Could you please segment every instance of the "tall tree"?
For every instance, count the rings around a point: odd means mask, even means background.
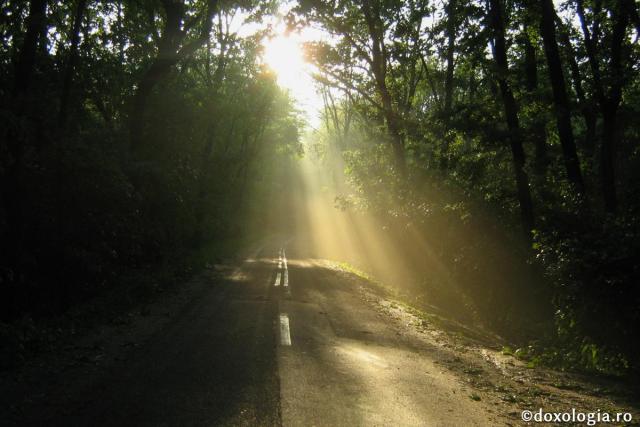
[[[502,6],[500,0],[489,0],[488,17],[488,26],[492,31],[494,60],[496,65],[496,75],[501,93],[505,117],[509,131],[509,141],[512,153],[512,162],[515,178],[520,209],[522,225],[526,235],[530,239],[534,224],[533,204],[529,186],[529,179],[525,169],[525,154],[522,143],[521,132],[518,115],[518,108],[508,80],[509,69],[507,59],[507,52],[505,38],[505,29]]]
[[[67,122],[70,97],[76,63],[78,58],[78,47],[80,39],[80,33],[82,21],[87,4],[87,0],[77,0],[70,37],[71,43],[65,63],[63,74],[63,82],[58,119],[58,126],[62,131],[66,126]]]
[[[444,108],[445,126],[450,128],[450,120],[452,112],[454,81],[454,62],[455,46],[457,27],[457,4],[456,0],[449,0],[445,7],[446,19],[446,37],[447,41],[446,54],[446,65],[444,90],[445,94],[444,99]],[[443,138],[443,147],[441,156],[441,169],[446,170],[448,166],[448,156],[450,137],[446,132]]]
[[[2,130],[2,141],[0,141],[0,151],[4,151],[5,147],[10,155],[10,159],[1,166],[6,166],[6,171],[2,170],[1,182],[2,198],[6,221],[6,239],[13,246],[4,246],[6,253],[2,254],[9,259],[14,266],[21,267],[23,255],[23,232],[25,227],[22,179],[24,166],[23,164],[27,141],[24,130],[18,130],[14,123],[12,126]],[[46,16],[47,0],[32,0],[29,5],[29,12],[26,22],[26,31],[24,35],[23,42],[18,52],[13,74],[14,78],[11,94],[10,104],[18,123],[27,115],[27,107],[33,75],[36,68],[38,45],[46,31]]]
[[[527,98],[527,102],[531,102],[537,108],[533,114],[532,122],[528,131],[535,150],[534,168],[538,179],[541,183],[540,185],[544,185],[544,179],[547,167],[549,162],[547,148],[547,141],[545,117],[540,110],[539,101],[537,103],[539,78],[538,77],[538,61],[536,47],[532,38],[532,11],[524,9],[521,13],[524,14],[523,21],[523,29],[519,38],[521,41],[524,54],[524,74],[525,82],[524,87]],[[529,1],[525,5],[530,6]]]
[[[30,85],[36,62],[36,56],[38,45],[45,31],[47,0],[31,0],[29,8],[29,14],[26,23],[27,28],[22,46],[19,52],[15,68],[15,75],[13,91],[13,96],[14,100],[21,104],[20,98],[26,94]]]
[[[164,15],[164,23],[161,35],[158,41],[157,54],[139,82],[133,102],[129,125],[131,150],[135,154],[140,148],[144,135],[148,99],[156,85],[166,77],[177,63],[189,57],[208,40],[213,25],[212,21],[219,0],[208,0],[203,10],[191,16],[186,15],[186,5],[185,1],[169,0],[162,0]],[[188,37],[195,26],[197,34],[189,40]],[[199,23],[201,28],[196,29]]]
[[[611,20],[611,29],[610,44],[608,54],[609,64],[607,76],[603,76],[600,64],[600,56],[597,45],[600,24],[599,9],[601,2],[597,2],[594,12],[593,33],[589,28],[585,12],[583,0],[576,0],[577,11],[583,33],[585,46],[592,75],[594,89],[603,121],[602,139],[600,149],[600,177],[601,189],[605,207],[608,212],[615,213],[618,208],[618,199],[616,189],[616,175],[615,171],[616,151],[616,141],[619,130],[617,126],[617,115],[622,97],[622,89],[626,82],[625,58],[623,54],[625,47],[626,34],[629,21],[629,8],[625,1],[615,2],[608,10]],[[605,89],[604,77],[608,77],[608,93]]]
[[[596,136],[596,121],[597,119],[592,100],[587,94],[583,86],[583,76],[576,58],[576,53],[571,42],[569,34],[568,25],[564,22],[556,15],[555,19],[559,34],[559,38],[561,45],[565,52],[565,56],[568,61],[574,89],[576,96],[586,128],[583,145],[585,149],[590,155],[592,154]]]
[[[384,122],[384,127],[393,156],[395,169],[404,174],[407,155],[405,148],[406,130],[406,118],[412,106],[417,85],[426,72],[418,70],[419,59],[424,55],[420,31],[423,19],[429,13],[426,1],[411,1],[404,3],[369,0],[358,2],[345,0],[337,1],[301,1],[295,10],[308,21],[317,23],[334,36],[338,43],[333,46],[326,43],[316,43],[311,53],[312,59],[317,62],[320,73],[319,77],[325,84],[359,96],[374,109]]]
[[[540,24],[540,29],[543,40],[553,94],[554,103],[558,133],[560,141],[568,180],[579,193],[584,193],[584,185],[571,124],[571,113],[556,36],[555,23],[555,11],[552,0],[540,0],[541,15]]]
[[[397,166],[401,174],[406,173],[406,164],[404,146],[403,132],[399,115],[394,106],[392,101],[392,97],[387,84],[387,70],[389,58],[385,42],[386,31],[385,30],[385,24],[381,17],[381,3],[377,0],[362,0],[362,10],[368,30],[370,41],[370,65],[375,81],[378,93],[381,99],[383,112],[389,132]]]

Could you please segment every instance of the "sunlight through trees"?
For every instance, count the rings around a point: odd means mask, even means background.
[[[617,374],[636,371],[640,365],[640,322],[638,185],[640,85],[638,74],[640,23],[637,2],[577,0],[409,0],[324,0],[223,2],[218,0],[72,1],[4,1],[0,5],[0,193],[0,306],[3,320],[15,338],[19,319],[48,319],[100,295],[131,288],[131,296],[153,292],[159,281],[169,281],[236,253],[246,242],[286,235],[312,256],[350,262],[413,297],[417,304],[428,304],[498,332],[528,348],[535,360]]]

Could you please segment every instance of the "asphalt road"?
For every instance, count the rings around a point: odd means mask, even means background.
[[[439,351],[418,338],[404,333],[404,326],[367,304],[359,289],[319,261],[295,259],[288,262],[290,298],[285,291],[279,299],[279,314],[288,318],[292,345],[278,345],[278,354],[282,423],[286,426],[435,426],[492,425],[496,420],[484,407],[469,399],[459,380],[436,363],[434,357]]]
[[[286,246],[272,245],[244,263],[220,283],[211,283],[167,323],[124,360],[117,362],[83,386],[69,389],[70,397],[42,412],[36,409],[17,417],[18,425],[74,426],[214,426],[218,425],[351,426],[427,426],[496,425],[496,420],[484,404],[471,400],[461,381],[436,362],[437,348],[415,335],[406,334],[401,320],[390,318],[367,302],[360,288],[323,262],[307,259],[288,252]]]

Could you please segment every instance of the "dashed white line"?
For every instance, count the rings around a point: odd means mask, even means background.
[[[284,248],[280,248],[278,264],[278,270],[274,286],[279,286],[282,278],[282,284],[288,299],[290,295],[287,260]],[[291,346],[290,321],[287,313],[280,313],[279,317],[280,321],[280,344],[283,346]]]
[[[274,284],[275,287],[280,286],[281,278],[281,272],[279,271],[278,270]]]
[[[289,316],[285,313],[280,313],[280,341],[281,345],[286,346],[291,346],[291,339],[289,323]]]

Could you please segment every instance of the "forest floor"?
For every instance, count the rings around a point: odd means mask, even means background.
[[[607,413],[630,412],[635,420],[640,420],[637,389],[621,380],[562,372],[542,367],[531,367],[514,357],[502,353],[502,343],[485,331],[416,309],[394,298],[379,286],[328,261],[305,258],[303,254],[287,253],[283,264],[277,245],[267,245],[238,265],[214,265],[187,283],[162,293],[153,300],[106,324],[101,324],[28,361],[16,370],[0,373],[0,417],[3,425],[99,426],[260,425],[523,425],[521,411]]]

